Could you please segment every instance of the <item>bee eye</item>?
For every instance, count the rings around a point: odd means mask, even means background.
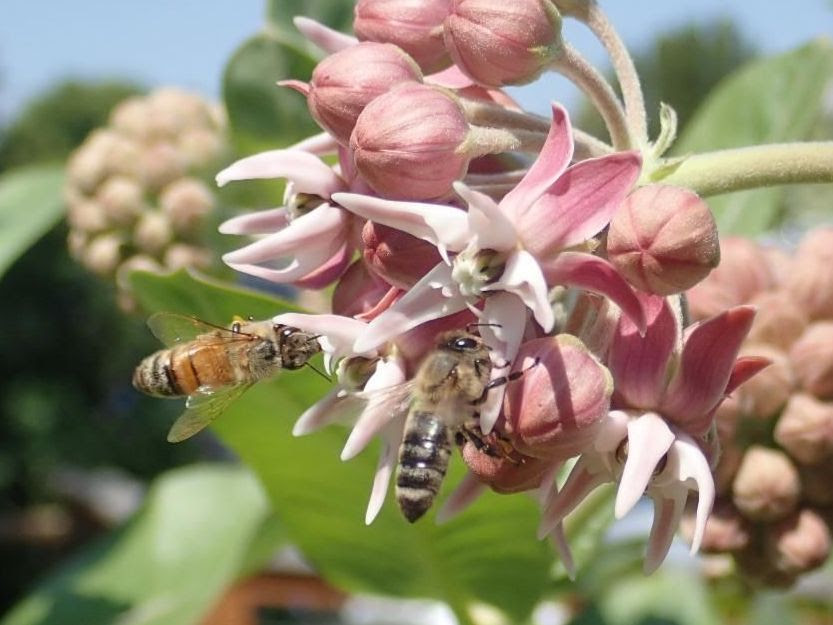
[[[296,331],[296,329],[294,328],[289,327],[285,327],[281,332],[282,337],[287,338],[288,338],[293,335]]]
[[[477,346],[477,341],[472,338],[458,338],[453,341],[453,348],[460,350],[466,350],[475,349]]]

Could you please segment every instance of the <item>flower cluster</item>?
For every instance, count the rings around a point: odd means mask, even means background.
[[[202,179],[205,172],[219,161],[225,145],[223,117],[216,108],[194,95],[174,89],[160,89],[145,97],[132,97],[120,103],[112,112],[108,126],[94,131],[69,159],[65,191],[70,229],[68,242],[71,254],[89,270],[106,277],[116,276],[121,305],[129,310],[133,307],[128,285],[121,277],[133,269],[156,271],[191,266],[206,268],[211,262],[210,251],[204,247],[206,218],[215,208],[215,193]]]
[[[605,482],[619,483],[614,511],[621,518],[646,494],[656,508],[645,567],[651,571],[663,560],[691,493],[697,497],[693,551],[700,545],[715,494],[712,468],[718,457],[713,418],[724,398],[768,363],[762,358],[736,356],[755,316],[752,307],[737,304],[689,326],[681,293],[703,279],[719,261],[717,234],[709,209],[697,195],[684,188],[639,183],[647,155],[653,159],[669,144],[672,129],[651,145],[644,133],[644,111],[632,88],[623,88],[624,101],[561,37],[561,14],[582,19],[575,2],[470,0],[398,1],[358,0],[354,39],[301,17],[296,26],[326,53],[307,83],[291,79],[280,83],[301,92],[323,132],[296,145],[243,158],[218,174],[218,184],[263,177],[288,180],[284,206],[233,218],[221,226],[221,232],[258,238],[223,258],[234,269],[265,279],[316,290],[334,284],[330,315],[283,314],[274,320],[320,334],[329,370],[338,372],[336,388],[302,415],[293,432],[301,435],[346,417],[355,421],[341,458],[355,457],[377,434],[384,442],[367,512],[368,524],[378,513],[399,460],[415,376],[436,375],[439,365],[425,365],[429,353],[486,344],[490,358],[472,367],[486,380],[480,393],[459,367],[449,365],[432,399],[419,399],[446,420],[470,472],[438,513],[439,520],[453,515],[488,487],[503,494],[539,489],[542,506],[541,536],[551,536],[569,563],[561,522],[591,490]],[[553,102],[549,121],[525,112],[500,87],[532,81],[547,70],[561,71],[588,93],[608,125],[610,144],[573,128],[563,107]],[[456,388],[467,400],[440,395],[440,388]],[[559,475],[572,459],[574,463],[559,486]],[[449,330],[463,342],[446,344]],[[594,26],[603,23],[593,3]],[[478,418],[474,425],[462,421],[470,413]]]
[[[692,314],[702,318],[727,305],[753,304],[760,310],[741,351],[765,355],[773,364],[726,401],[717,412],[717,433],[724,452],[716,468],[717,502],[716,513],[707,523],[703,543],[704,552],[732,555],[742,574],[767,585],[790,586],[801,574],[819,567],[830,555],[833,524],[833,491],[828,480],[833,466],[833,280],[829,269],[833,254],[833,229],[823,228],[807,233],[792,256],[738,237],[723,240],[723,264],[689,293]]]

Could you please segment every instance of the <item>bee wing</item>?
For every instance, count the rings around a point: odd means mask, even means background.
[[[409,380],[396,385],[374,389],[369,391],[362,391],[349,394],[355,402],[360,402],[363,407],[384,407],[390,411],[390,417],[394,418],[409,409],[413,392],[415,385],[415,380]]]
[[[218,388],[202,386],[194,393],[188,396],[186,403],[186,411],[175,421],[168,434],[167,440],[173,443],[182,441],[192,436],[206,427],[212,422],[233,402],[250,387],[252,383],[244,383],[235,385]]]
[[[222,342],[245,340],[250,340],[254,335],[241,332],[235,332],[230,329],[201,320],[196,317],[167,312],[158,312],[149,317],[147,324],[153,334],[165,345],[169,347],[192,340],[201,335],[213,333],[217,335],[217,341]]]

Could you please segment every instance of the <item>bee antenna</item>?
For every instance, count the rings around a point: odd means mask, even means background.
[[[332,382],[331,378],[311,364],[312,363],[306,362],[306,366],[310,368],[318,374],[329,382]]]

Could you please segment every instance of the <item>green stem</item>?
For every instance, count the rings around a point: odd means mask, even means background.
[[[654,181],[690,188],[702,196],[708,196],[749,189],[786,184],[807,183],[833,183],[833,142],[799,142],[793,143],[761,145],[692,155],[684,158],[667,176],[661,177]]]

